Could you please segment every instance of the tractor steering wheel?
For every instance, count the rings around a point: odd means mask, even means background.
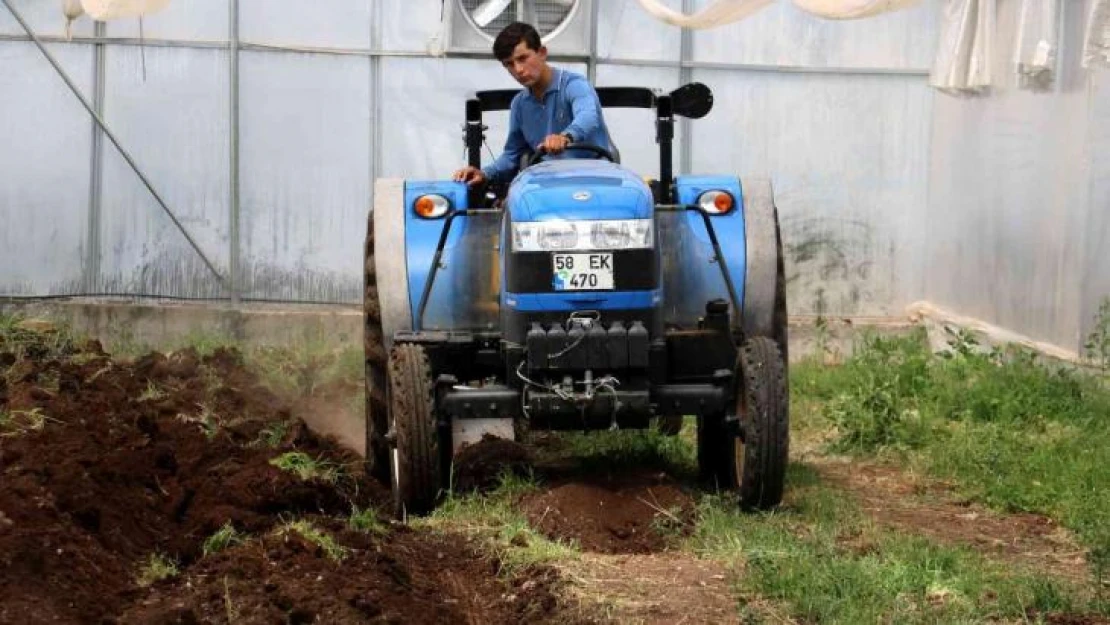
[[[616,162],[612,152],[600,146],[594,144],[578,143],[569,143],[564,151],[575,150],[583,150],[592,152],[599,157],[607,159],[611,162]],[[541,147],[524,161],[524,168],[531,167],[548,155],[546,148]]]

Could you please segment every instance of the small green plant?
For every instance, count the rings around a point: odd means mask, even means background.
[[[42,408],[36,407],[30,410],[8,411],[0,409],[0,437],[13,437],[43,430],[47,422],[54,420],[44,414]]]
[[[271,448],[275,448],[279,447],[287,434],[289,426],[288,422],[283,421],[281,422],[273,423],[262,429],[257,438],[251,446],[264,445]]]
[[[166,397],[166,393],[162,390],[152,381],[148,381],[147,386],[143,393],[139,396],[138,401],[142,402],[159,401]]]
[[[232,546],[243,542],[244,536],[236,530],[232,523],[227,522],[217,531],[206,539],[203,544],[202,549],[203,555],[207,556],[224,550]]]
[[[460,496],[450,491],[443,504],[427,517],[411,520],[412,526],[437,530],[446,529],[482,539],[486,550],[499,561],[499,573],[509,577],[532,566],[552,564],[576,559],[580,554],[577,545],[568,541],[552,541],[536,530],[514,504],[521,496],[537,491],[538,485],[534,476],[505,471],[500,476],[500,483],[493,491],[483,494],[472,493]]]
[[[352,530],[379,535],[387,533],[387,527],[378,517],[373,508],[360,509],[357,505],[352,506],[352,511],[348,520],[348,525]]]
[[[184,422],[197,424],[202,432],[209,439],[213,439],[218,432],[220,420],[218,416],[205,404],[199,404],[200,412],[196,415],[179,414],[177,418]]]
[[[338,562],[342,561],[348,554],[348,549],[340,544],[330,535],[306,520],[284,522],[277,530],[279,535],[284,536],[295,533],[305,540],[319,548],[329,559]]]
[[[317,480],[335,484],[340,476],[340,468],[333,463],[318,458],[314,459],[303,452],[287,452],[270,460],[270,464],[281,469],[295,474],[302,480]]]
[[[1110,369],[1110,297],[1105,297],[1100,305],[1095,317],[1094,327],[1085,344],[1086,355],[1092,362],[1105,369]]]
[[[141,568],[136,579],[136,584],[141,587],[148,587],[160,581],[175,577],[180,573],[176,562],[167,556],[159,553],[153,553]]]

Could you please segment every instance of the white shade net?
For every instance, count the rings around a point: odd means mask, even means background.
[[[1054,83],[1059,45],[1059,34],[1061,10],[1060,0],[1022,0],[1020,9],[1014,58],[1014,64],[1019,86],[1036,90],[1048,89]]]
[[[954,93],[977,93],[985,90],[991,85],[992,41],[995,29],[995,5],[993,0],[946,0],[939,45],[930,80],[931,85],[943,91]]]
[[[658,0],[638,0],[643,9],[655,17],[672,25],[693,29],[706,29],[720,26],[744,19],[773,3],[775,0],[719,0],[692,14],[687,14],[670,8]],[[874,16],[887,12],[899,10],[918,3],[921,0],[790,0],[801,10],[828,19],[860,19]]]
[[[1088,19],[1084,50],[1083,67],[1089,67],[1100,65],[1104,67],[1110,66],[1110,0],[1093,0]]]
[[[117,19],[138,17],[160,11],[167,7],[171,0],[62,0],[62,10],[67,22],[67,37],[72,22],[85,14],[89,15],[93,20],[104,21]]]

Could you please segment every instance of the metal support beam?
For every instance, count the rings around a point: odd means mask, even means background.
[[[138,167],[134,160],[107,126],[100,115],[87,100],[55,58],[45,47],[42,42],[32,30],[21,14],[17,11],[9,0],[0,0],[8,9],[16,20],[73,93],[96,122],[98,127],[117,149],[121,155],[143,183],[154,198],[200,257],[210,271],[225,288],[227,287],[226,279],[215,267],[155,189],[149,180]]]
[[[382,116],[381,96],[382,92],[382,56],[373,54],[370,58],[369,78],[370,82],[370,135],[369,139],[370,193],[368,208],[373,206],[374,198],[374,190],[376,181],[381,175],[382,152],[381,147],[383,142],[381,122]],[[380,49],[383,41],[383,19],[382,8],[383,2],[374,2],[372,8],[370,30],[370,43],[372,49]]]
[[[600,4],[601,0],[591,0],[590,37],[589,52],[587,62],[587,69],[588,79],[590,83],[596,85],[598,58],[598,49],[599,27]]]
[[[685,85],[692,80],[693,69],[687,65],[693,60],[693,31],[688,28],[682,28],[681,33],[679,73],[679,85]],[[680,139],[679,144],[681,152],[678,169],[680,174],[690,174],[692,170],[692,121],[684,117],[679,122]],[[695,11],[694,0],[683,0],[682,7],[683,13],[689,15]]]
[[[230,96],[229,117],[230,136],[229,157],[229,266],[228,286],[233,306],[240,303],[241,252],[241,241],[240,226],[241,222],[240,163],[240,82],[239,78],[240,60],[239,50],[240,26],[240,0],[229,0],[229,49],[230,79],[229,92]]]
[[[85,257],[83,271],[84,287],[86,291],[94,291],[98,289],[101,278],[100,273],[102,246],[101,238],[102,218],[103,148],[103,134],[94,120],[90,125],[92,133],[90,167],[89,203]],[[95,111],[99,114],[103,115],[105,94],[105,46],[99,43],[94,46],[93,61],[93,103]],[[106,26],[104,22],[97,21],[94,26],[97,37],[103,36]]]
[[[903,67],[845,67],[803,66],[697,61],[666,61],[635,59],[617,59],[596,57],[594,61],[596,65],[666,68],[680,68],[800,74],[848,75],[907,77],[928,77],[931,70],[927,68]],[[239,42],[239,51],[258,51],[385,58],[430,58],[426,52],[416,51],[392,51],[372,49],[277,45],[246,42]],[[40,40],[53,43],[67,43],[131,45],[193,49],[229,49],[227,42],[190,41],[157,39],[141,41],[137,38],[91,37],[74,36],[71,41],[61,36],[44,36]],[[557,62],[589,64],[591,58],[589,54],[553,54],[548,58]],[[489,52],[470,52],[454,51],[443,54],[444,58],[489,60]],[[0,41],[32,41],[27,37],[22,35],[0,34]]]

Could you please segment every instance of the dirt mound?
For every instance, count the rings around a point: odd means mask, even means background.
[[[295,532],[278,530],[261,535],[258,539],[205,559],[179,580],[133,606],[120,620],[122,624],[235,622],[258,623],[470,623],[543,621],[556,605],[551,576],[537,570],[517,578],[507,587],[496,579],[493,564],[466,545],[445,537],[398,530],[385,539],[345,529],[340,523],[321,521],[318,529],[332,536],[344,551],[339,562],[323,556],[318,546]]]
[[[168,355],[153,353],[130,363],[115,362],[95,344],[61,350],[49,340],[37,342],[22,337],[19,345],[0,343],[0,623],[77,622],[169,622],[208,622],[239,614],[245,622],[363,622],[373,620],[416,622],[534,621],[554,607],[544,578],[525,579],[526,590],[507,588],[493,573],[497,566],[478,557],[457,538],[413,534],[386,525],[381,534],[362,534],[343,529],[354,505],[363,511],[389,499],[386,488],[363,477],[360,458],[331,439],[317,437],[246,369],[238,352],[223,349],[203,358],[194,349]],[[298,519],[311,519],[350,551],[341,564],[281,528]],[[204,555],[205,541],[227,525],[246,539],[226,552]],[[155,557],[174,564],[178,573],[149,587],[139,581]]]
[[[459,491],[487,490],[495,487],[499,482],[502,475],[507,472],[524,475],[532,468],[533,462],[532,455],[525,446],[517,442],[500,438],[487,434],[477,443],[463,446],[455,456],[453,461],[455,488]]]
[[[665,549],[670,539],[685,532],[692,526],[694,502],[676,483],[664,474],[631,475],[586,481],[581,480],[552,485],[550,490],[525,498],[521,505],[533,527],[553,539],[576,540],[583,550],[601,553],[652,553]]]

